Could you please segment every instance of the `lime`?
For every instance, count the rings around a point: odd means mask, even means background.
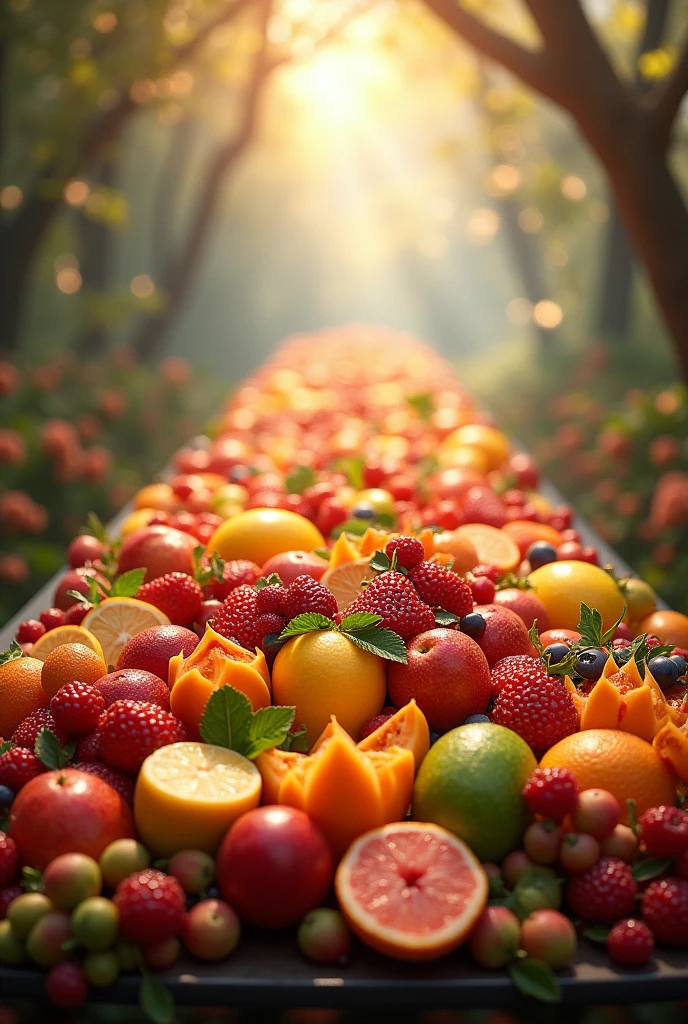
[[[414,786],[413,815],[416,820],[435,823],[447,828],[467,843],[481,860],[499,862],[519,844],[529,819],[529,812],[521,793],[524,783],[538,765],[530,747],[515,733],[508,728],[490,723],[475,723],[458,727],[442,736],[433,746],[423,761]]]

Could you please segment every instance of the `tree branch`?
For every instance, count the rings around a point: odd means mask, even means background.
[[[664,149],[669,144],[675,119],[683,98],[688,90],[688,39],[686,39],[682,51],[674,68],[668,77],[651,92],[648,98],[648,104],[654,136]]]

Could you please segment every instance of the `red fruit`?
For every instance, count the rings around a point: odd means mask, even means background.
[[[469,585],[459,576],[445,566],[435,562],[424,561],[409,571],[408,577],[423,601],[430,606],[451,612],[460,618],[473,610],[473,597]]]
[[[569,878],[566,889],[566,897],[568,905],[574,916],[590,921],[610,924],[633,913],[637,889],[630,866],[615,858],[604,857],[586,871]],[[688,882],[685,888],[688,894]]]
[[[94,567],[82,567],[67,572],[62,578],[56,589],[54,596],[54,605],[66,612],[74,604],[74,598],[68,595],[68,591],[73,590],[85,595],[89,593],[89,581],[92,577],[100,585],[107,585],[107,580]],[[101,594],[105,597],[105,593],[101,588]]]
[[[575,776],[569,769],[560,767],[537,768],[528,779],[522,791],[523,796],[532,813],[559,823],[574,810],[577,804],[579,789]],[[504,662],[500,662],[493,670],[493,674],[499,667]]]
[[[126,772],[137,772],[148,755],[163,746],[186,739],[183,724],[168,712],[153,704],[141,701],[120,700],[114,702],[105,713],[100,727],[102,735],[103,761],[108,765]]]
[[[213,579],[206,584],[205,589],[213,597],[222,601],[235,589],[242,585],[252,585],[261,577],[261,568],[255,563],[246,559],[239,559],[225,562],[222,575],[222,581]]]
[[[47,708],[41,708],[27,716],[19,725],[11,737],[11,741],[15,746],[26,748],[33,751],[37,737],[43,729],[48,729],[55,733],[62,746],[70,739],[70,730],[57,721],[51,710]]]
[[[102,761],[102,735],[99,728],[77,740],[74,757],[76,761],[80,762],[95,763]]]
[[[306,574],[319,581],[330,564],[328,560],[310,552],[300,551],[291,551],[271,557],[262,567],[260,575],[268,577],[274,573],[278,575],[285,586],[289,585],[300,575]]]
[[[99,778],[113,787],[129,806],[133,806],[134,786],[134,780],[120,772],[100,762],[82,762],[76,761],[71,765],[74,770],[81,771]]]
[[[10,826],[9,833],[18,845],[22,862],[40,870],[62,853],[75,852],[86,854],[96,860],[110,843],[121,838],[134,838],[135,832],[132,814],[126,803],[112,787],[96,777],[68,768],[47,772],[28,782],[16,797],[10,809]]]
[[[16,633],[16,639],[19,644],[29,643],[33,644],[45,633],[46,629],[45,625],[38,620],[32,619],[21,622]]]
[[[364,591],[346,610],[346,615],[358,612],[370,612],[382,616],[380,626],[393,630],[406,641],[423,632],[433,629],[435,623],[433,611],[421,600],[409,579],[398,572],[388,571],[377,576]]]
[[[128,876],[118,885],[113,900],[120,913],[120,934],[125,940],[144,944],[161,942],[181,934],[186,908],[185,893],[177,879],[155,869],[147,869]]]
[[[39,619],[44,626],[46,631],[56,628],[65,624],[66,618],[66,614],[64,610],[57,608],[50,608],[41,612]]]
[[[86,534],[82,534],[74,538],[69,545],[67,549],[67,556],[68,564],[73,568],[83,567],[88,562],[95,562],[102,558],[106,546],[98,539],[94,536]]]
[[[94,685],[94,689],[100,693],[104,701],[105,710],[117,700],[129,700],[144,701],[158,706],[169,712],[170,700],[170,692],[166,683],[158,676],[151,672],[140,669],[130,669],[120,668],[101,677]]]
[[[519,735],[536,751],[545,751],[562,739],[579,729],[579,715],[571,697],[560,678],[548,676],[538,659],[524,657],[520,666],[503,685],[495,700],[491,715],[492,721],[511,729]]]
[[[435,506],[428,506],[422,511],[421,520],[423,525],[438,526],[445,530],[453,530],[463,523],[467,521],[457,504],[455,500],[451,499],[439,500]]]
[[[592,836],[585,834],[567,833],[564,838],[559,851],[559,861],[562,867],[572,875],[589,869],[599,860],[601,849],[598,840]]]
[[[477,640],[485,654],[491,668],[496,662],[509,655],[531,655],[533,651],[527,630],[521,618],[508,608],[493,604],[483,606],[477,606],[473,610],[481,614],[487,623],[485,631]]]
[[[468,490],[463,500],[463,521],[467,523],[483,523],[498,528],[503,527],[507,521],[506,507],[497,494],[488,486],[477,485]]]
[[[682,856],[677,859],[675,866],[676,875],[680,878],[688,881],[688,850]]]
[[[261,644],[265,636],[271,634],[280,634],[284,626],[285,622],[284,618],[276,613],[266,613],[259,616],[256,621],[256,631],[261,637]]]
[[[76,602],[69,606],[65,612],[65,624],[74,625],[80,625],[87,612],[91,609],[92,605],[86,603]]]
[[[332,853],[321,831],[303,811],[287,806],[265,806],[247,812],[232,825],[222,842],[216,858],[217,879],[222,896],[248,922],[262,927],[279,928],[295,924],[309,911],[320,905],[329,891],[334,869]]]
[[[519,945],[520,924],[515,914],[505,906],[487,906],[479,917],[471,932],[469,939],[469,949],[472,956],[480,966],[491,969],[502,967],[512,960]]]
[[[67,734],[72,733],[81,735],[89,732],[97,727],[100,715],[105,707],[105,702],[100,692],[93,686],[76,681],[60,688],[51,700],[50,707],[56,726]]]
[[[0,831],[0,886],[6,886],[13,881],[18,871],[19,865],[19,855],[17,846],[14,840],[4,833]]]
[[[641,966],[648,962],[652,955],[654,948],[654,937],[649,927],[642,921],[631,918],[626,918],[616,923],[612,928],[607,938],[606,946],[608,954],[613,961],[624,966]]]
[[[81,966],[74,961],[68,961],[51,967],[46,977],[45,988],[50,1002],[59,1007],[68,1009],[77,1008],[87,1000],[89,988],[87,978]]]
[[[537,620],[538,633],[549,629],[550,625],[549,615],[543,603],[533,594],[526,590],[518,588],[506,588],[497,592],[493,600],[495,604],[509,608],[519,616],[528,630],[532,627],[533,623]]]
[[[510,888],[514,888],[518,880],[524,875],[526,871],[535,866],[534,864],[523,850],[516,850],[509,853],[502,863],[501,868],[501,872],[506,885]]]
[[[44,772],[45,768],[34,752],[26,748],[15,746],[0,756],[0,785],[5,785],[16,794],[28,783]]]
[[[579,794],[578,803],[572,814],[572,820],[577,830],[591,835],[598,839],[603,839],[612,834],[621,817],[621,810],[618,802],[612,793],[601,789],[588,789]]]
[[[337,601],[333,594],[307,574],[296,578],[289,586],[286,592],[284,617],[287,624],[292,618],[305,613],[316,613],[331,618],[337,613]]]
[[[566,560],[583,561],[584,548],[579,542],[573,541],[566,541],[557,547],[557,560]]]
[[[489,604],[493,602],[497,593],[495,584],[488,576],[479,576],[469,582],[471,593],[474,601],[479,605]]]
[[[246,649],[253,650],[260,645],[263,637],[258,635],[256,621],[258,617],[257,594],[251,586],[243,585],[234,589],[225,600],[213,620],[213,629],[221,635],[233,640]]]
[[[348,509],[338,498],[332,497],[323,499],[318,509],[315,519],[315,524],[324,537],[328,537],[335,528],[348,520]]]
[[[187,658],[199,643],[199,637],[190,630],[179,626],[171,625],[152,627],[137,634],[127,641],[118,658],[116,669],[141,669],[154,674],[164,681],[168,682],[168,670],[170,658],[181,653]]]
[[[661,806],[648,809],[642,815],[639,820],[641,832],[640,836],[648,855],[657,858],[678,858],[688,850],[688,815],[684,811],[674,807]]]
[[[372,717],[365,721],[359,731],[358,739],[361,740],[372,734],[377,729],[391,718],[395,712],[392,712],[388,714],[383,713]]]
[[[501,574],[501,570],[496,566],[491,564],[481,563],[473,568],[471,572],[474,577],[485,577],[496,583]]]
[[[576,933],[573,923],[563,914],[554,909],[545,908],[534,911],[521,924],[519,945],[528,955],[547,964],[554,970],[560,970],[567,966],[574,956],[576,949]]]
[[[539,480],[539,473],[535,462],[532,457],[523,453],[516,453],[509,458],[509,470],[514,475],[518,487],[524,488],[530,490],[534,489],[538,486]]]
[[[388,671],[388,687],[391,700],[397,707],[403,707],[414,697],[433,731],[444,732],[461,724],[471,715],[484,713],[490,698],[490,684],[489,669],[484,655],[477,643],[464,633],[450,628],[434,628],[418,635],[407,644],[407,664],[389,662]]]
[[[620,859],[627,863],[631,864],[638,848],[638,840],[632,829],[626,825],[618,824],[610,835],[601,840],[600,847],[602,854]],[[681,877],[681,872],[677,870],[677,874]]]
[[[190,575],[178,571],[158,577],[143,585],[138,591],[137,598],[153,605],[165,613],[173,624],[183,626],[193,622],[200,613],[203,600],[203,592],[199,583]]]
[[[172,966],[178,959],[181,953],[181,943],[179,939],[172,937],[157,943],[147,944],[142,947],[143,958],[147,966],[156,971],[164,970]]]
[[[189,534],[163,525],[151,525],[135,531],[126,537],[119,552],[118,564],[120,574],[136,568],[146,567],[145,583],[158,577],[175,572],[181,572],[192,576],[194,572],[194,550],[196,546],[196,539]]]
[[[18,884],[11,884],[0,889],[0,920],[5,919],[9,905],[19,896],[23,894],[24,890],[22,886]]]
[[[215,899],[206,899],[196,904],[185,916],[183,930],[183,940],[185,948],[194,956],[204,961],[212,962],[222,960],[232,953],[238,943],[240,935],[240,924],[239,919],[233,908],[223,901]]]
[[[408,569],[412,569],[425,560],[425,554],[423,545],[419,539],[411,536],[402,536],[393,538],[387,542],[384,549],[385,554],[391,559],[395,551],[397,558],[397,564],[402,567]]]
[[[287,593],[287,589],[279,584],[272,584],[263,587],[256,592],[257,596],[257,607],[260,614],[275,613],[283,617],[285,614],[286,606],[285,602]]]
[[[642,917],[651,930],[656,940],[667,945],[684,947],[688,945],[688,881],[679,878],[671,877],[652,881],[642,895]]]
[[[551,821],[533,822],[525,831],[523,839],[523,847],[529,858],[537,864],[554,864],[558,858],[563,836],[562,829]]]

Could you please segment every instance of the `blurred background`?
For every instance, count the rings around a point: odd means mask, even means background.
[[[522,78],[485,57],[496,38],[537,47],[540,3],[503,0],[467,4],[468,32],[445,25],[448,0],[5,0],[0,27],[0,622],[16,610],[61,563],[65,544],[92,509],[107,518],[159,469],[182,442],[208,425],[223,396],[288,334],[352,322],[381,324],[415,333],[441,350],[502,426],[531,449],[562,493],[674,607],[688,611],[688,397],[682,375],[688,370],[688,310],[668,309],[688,262],[688,216],[681,198],[688,183],[688,121],[683,96],[688,5],[680,0],[588,0],[581,6],[625,88],[652,100],[667,91],[668,123],[646,193],[632,192],[649,145],[610,141],[577,102],[545,99]],[[573,35],[566,53],[570,80],[593,81],[594,61]],[[555,50],[577,0],[561,0],[562,21],[544,41]],[[488,25],[488,47],[475,25]]]

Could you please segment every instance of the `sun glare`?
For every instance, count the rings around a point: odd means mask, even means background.
[[[309,61],[286,68],[283,77],[283,87],[286,93],[296,104],[304,116],[340,126],[365,119],[377,89],[389,82],[390,70],[383,55],[371,52],[331,48],[315,54]]]

